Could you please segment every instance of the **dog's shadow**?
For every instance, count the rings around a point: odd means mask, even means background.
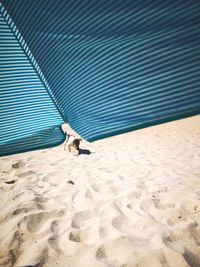
[[[79,149],[79,155],[89,155],[93,153],[89,150],[87,149],[86,149]]]

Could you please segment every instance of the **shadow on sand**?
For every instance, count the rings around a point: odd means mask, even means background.
[[[79,149],[79,155],[89,155],[93,153],[89,150],[87,149],[86,149]]]

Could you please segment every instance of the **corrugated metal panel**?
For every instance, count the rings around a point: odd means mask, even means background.
[[[27,47],[20,34],[4,8],[0,4],[0,156],[46,147],[53,146],[61,143],[64,138],[59,126],[63,121],[44,85],[46,81],[41,78],[38,72],[40,71],[38,65],[33,63],[34,59]],[[27,56],[27,52],[32,60],[32,63]]]
[[[104,0],[100,1],[94,0],[89,1],[81,0],[66,1],[62,0],[55,1],[49,0],[26,1],[20,0],[3,0],[3,3],[28,44],[48,83],[57,102],[62,115],[71,125],[77,131],[84,137],[90,141],[154,124],[188,116],[200,113],[200,1],[182,1],[160,1]]]

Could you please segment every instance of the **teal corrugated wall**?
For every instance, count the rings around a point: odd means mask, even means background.
[[[83,0],[64,1],[42,0],[33,1],[17,0],[3,0],[2,3],[22,35],[21,43],[26,42],[35,59],[27,54],[31,64],[38,64],[41,72],[40,77],[51,96],[63,119],[68,122],[81,135],[88,140],[92,141],[116,134],[176,119],[182,118],[200,113],[200,1],[172,0],[160,1],[104,0],[100,1],[94,0],[89,1]],[[2,128],[7,132],[5,123]],[[12,83],[9,90],[12,90]],[[42,121],[46,121],[44,116]],[[36,94],[32,93],[37,99]]]
[[[6,155],[15,153],[25,151],[57,145],[63,142],[64,137],[60,129],[60,125],[63,121],[60,114],[57,109],[50,96],[45,85],[45,81],[42,80],[42,74],[38,66],[20,34],[4,8],[0,5],[0,155]]]

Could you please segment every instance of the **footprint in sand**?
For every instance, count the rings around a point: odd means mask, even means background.
[[[112,220],[112,224],[114,228],[118,230],[119,232],[127,235],[132,237],[135,236],[134,238],[134,242],[138,242],[143,243],[149,242],[149,239],[144,239],[140,238],[140,242],[136,237],[140,231],[140,230],[143,231],[150,228],[154,228],[156,225],[155,221],[150,218],[151,217],[146,217],[139,215],[136,213],[135,212],[131,219],[127,219],[126,217],[122,216],[121,215],[116,217]],[[148,237],[148,231],[146,236]]]
[[[183,256],[186,261],[189,265],[190,266],[195,267],[199,267],[200,265],[200,257],[199,253],[197,254],[198,253],[194,253],[187,249],[186,248],[183,254]]]
[[[129,221],[130,220],[124,219],[126,218],[122,216],[118,216],[116,217],[112,220],[112,224],[114,227],[116,229],[122,233],[131,234],[131,233],[133,229],[132,230],[132,226]]]
[[[105,252],[105,248],[106,247],[102,246],[98,248],[96,252],[96,256],[97,260],[101,260],[107,258],[107,256]]]
[[[191,235],[193,238],[196,244],[196,245],[200,247],[200,231],[198,225],[198,223],[195,228],[194,226],[191,230]]]
[[[71,222],[71,226],[78,229],[86,226],[89,224],[91,224],[96,217],[96,214],[93,212],[89,210],[85,210],[83,211],[77,212],[73,217]]]
[[[13,238],[9,246],[9,260],[6,264],[5,266],[14,266],[15,262],[17,261],[17,257],[19,256],[21,245],[23,241],[23,237],[22,233],[21,233],[18,231],[17,230],[14,234]]]
[[[28,231],[34,233],[32,232],[37,232],[42,226],[48,218],[49,216],[50,215],[46,212],[40,212],[42,213],[33,214],[26,217],[27,221],[27,227]]]
[[[152,194],[152,198],[154,198],[158,199],[159,198],[161,193],[167,193],[169,190],[167,186],[165,186],[161,188],[156,191],[155,190]]]
[[[35,266],[34,264],[34,267],[38,267],[46,265],[44,264],[47,263],[49,259],[48,250],[48,248],[44,248],[41,252],[40,256],[38,258],[38,262]]]
[[[97,224],[95,224],[83,229],[76,229],[70,232],[69,235],[69,240],[76,242],[80,242],[89,245],[96,244],[99,238],[99,229]]]
[[[115,251],[114,254],[110,253],[111,250],[109,246],[107,248],[106,245],[103,245],[97,249],[95,256],[97,260],[103,264],[103,266],[115,267],[119,266],[120,267],[125,267],[132,266],[134,265],[125,264],[127,263],[122,263],[123,261],[126,262],[126,260],[120,259],[116,260],[116,257],[113,257],[113,255],[118,255],[122,254],[117,252],[119,251]],[[125,253],[124,255],[126,255]],[[106,251],[107,250],[109,251]]]
[[[198,213],[200,210],[200,199],[195,198],[190,201],[189,200],[184,202],[182,202],[181,207],[182,208],[188,212],[191,213]]]
[[[160,199],[154,199],[152,200],[156,209],[165,210],[170,208],[174,208],[175,207],[175,203],[171,203],[163,204],[160,202]]]
[[[134,191],[131,191],[133,192],[129,193],[127,197],[129,201],[130,200],[131,201],[132,200],[140,198],[142,194],[142,192],[138,190]]]
[[[148,190],[148,188],[145,184],[144,182],[140,182],[136,187],[141,190]]]
[[[192,223],[193,221],[192,219],[187,212],[181,209],[175,209],[171,212],[169,220],[168,218],[167,221],[167,222],[169,226],[174,226],[176,225],[184,222],[188,224]]]
[[[106,266],[114,267],[115,266],[123,267],[134,266],[149,266],[147,265],[143,265],[137,264],[138,257],[138,253],[134,241],[124,236],[121,236],[108,241],[101,245],[96,251],[96,252],[95,256],[98,261],[102,263]],[[141,245],[139,245],[138,248],[141,249]]]
[[[37,202],[43,203],[48,201],[50,199],[40,196],[42,195],[37,195],[39,196],[36,196],[34,200]]]
[[[63,252],[62,251],[59,246],[58,241],[58,237],[55,235],[53,235],[49,237],[48,240],[49,245],[55,252],[59,253]]]
[[[69,233],[69,240],[73,241],[74,242],[81,242],[81,238],[79,232],[80,231],[73,231]]]
[[[92,194],[91,190],[87,189],[86,194],[85,192],[85,197],[89,199],[93,199],[94,198]]]
[[[18,208],[13,212],[13,216],[19,215],[19,214],[23,213],[27,213],[28,211],[28,209],[26,208]]]
[[[174,232],[172,232],[167,236],[163,236],[162,238],[163,242],[168,248],[172,249],[176,247],[176,244],[179,240],[178,234],[177,236]]]
[[[196,225],[196,223],[191,214],[183,209],[179,208],[174,205],[174,203],[162,204],[159,200],[151,199],[146,199],[141,202],[140,206],[143,211],[147,214],[154,220],[157,222],[161,223],[166,224],[172,227],[188,227],[192,225]]]
[[[95,256],[97,261],[101,262],[105,266],[113,267],[117,266],[124,267],[129,266],[125,264],[121,265],[118,265],[114,259],[112,259],[112,255],[110,258],[107,254],[106,251],[106,247],[103,245],[97,249]]]
[[[56,235],[59,234],[60,231],[62,231],[62,226],[61,222],[59,226],[59,221],[58,220],[54,220],[51,224],[51,229],[52,233]]]
[[[17,174],[17,177],[22,178],[24,178],[33,174],[35,173],[32,171],[27,171],[19,174]]]
[[[51,212],[42,212],[29,215],[26,215],[18,224],[18,226],[24,228],[24,224],[25,225],[29,232],[33,233],[38,231],[43,227],[44,223],[45,223],[52,218],[58,217],[62,217],[64,215],[64,211],[62,210],[54,210]]]
[[[41,196],[40,194],[35,194],[36,196],[33,200],[36,205],[37,209],[42,210],[44,210],[45,204],[49,199]]]
[[[21,160],[18,161],[13,164],[12,163],[12,168],[17,169],[21,168],[25,166],[25,163]]]
[[[175,204],[173,203],[162,204],[160,200],[161,199],[143,199],[145,200],[141,201],[140,206],[141,210],[142,210],[149,216],[153,219],[159,221],[164,221],[165,223],[172,211],[174,210]],[[168,221],[167,223],[169,224]]]
[[[29,213],[35,210],[40,209],[40,210],[44,208],[42,207],[38,204],[39,203],[33,202],[31,204],[26,206],[26,207],[17,208],[13,211],[12,215],[15,216],[20,215],[24,213]],[[14,200],[17,198],[12,199]]]
[[[168,247],[172,249],[180,250],[181,249],[182,250],[184,244],[187,245],[187,244],[192,246],[191,247],[199,246],[200,244],[200,235],[197,223],[192,223],[182,229],[180,228],[176,229],[176,228],[167,235],[162,237],[163,243]]]

